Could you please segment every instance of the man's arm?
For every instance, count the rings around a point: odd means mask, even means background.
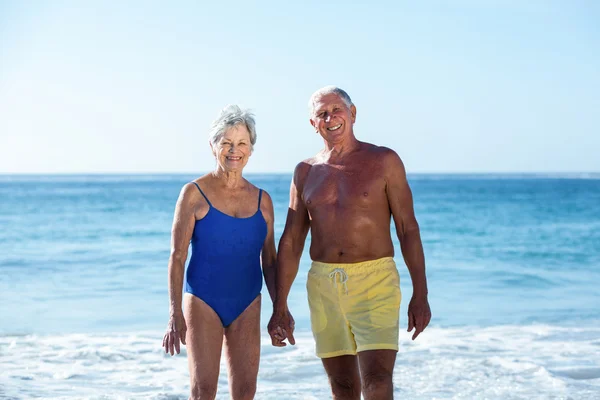
[[[413,341],[427,326],[431,318],[431,313],[427,298],[428,293],[426,276],[424,255],[419,228],[414,212],[412,194],[408,183],[404,166],[399,156],[394,151],[389,150],[385,157],[386,190],[389,204],[392,214],[401,248],[402,254],[410,274],[413,286],[413,292],[408,311],[408,332],[414,328]]]
[[[294,323],[287,306],[287,299],[293,282],[297,274],[302,253],[310,224],[307,210],[301,198],[302,189],[305,178],[310,168],[309,164],[303,162],[296,167],[290,190],[290,203],[285,228],[279,243],[277,259],[276,288],[276,293],[272,317],[268,328],[274,346],[284,346],[283,339],[288,338],[291,344],[296,344],[293,335]]]

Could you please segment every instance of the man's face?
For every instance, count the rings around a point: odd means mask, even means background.
[[[354,105],[349,108],[337,94],[331,93],[319,97],[315,100],[313,115],[310,121],[312,125],[325,140],[330,143],[337,143],[352,133],[352,129],[356,116],[356,109]]]

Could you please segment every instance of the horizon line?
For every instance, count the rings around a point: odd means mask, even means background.
[[[211,171],[191,172],[187,171],[165,172],[145,172],[141,171],[133,172],[122,171],[116,172],[25,172],[4,172],[0,171],[0,176],[121,176],[125,175],[136,176],[163,175],[201,175],[209,173]],[[407,175],[587,175],[600,175],[600,171],[447,171],[443,172],[435,171],[407,171]],[[268,172],[252,171],[243,175],[292,175],[293,171],[289,172],[277,171]]]

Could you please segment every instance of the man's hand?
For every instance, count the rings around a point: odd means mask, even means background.
[[[415,331],[411,340],[415,340],[420,333],[427,327],[431,319],[431,312],[426,295],[416,297],[413,295],[409,304],[408,311],[408,333],[415,327]]]
[[[287,307],[286,310],[282,312],[274,312],[268,324],[268,332],[271,337],[273,346],[279,347],[283,347],[287,345],[283,340],[287,339],[291,345],[295,345],[295,339],[293,335],[295,326],[295,322]]]

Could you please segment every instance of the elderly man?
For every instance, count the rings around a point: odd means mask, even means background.
[[[398,272],[393,259],[394,251],[389,224],[393,217],[404,258],[412,279],[413,293],[408,309],[408,331],[415,329],[413,340],[426,328],[432,316],[428,302],[424,257],[418,224],[414,214],[412,196],[402,161],[393,150],[357,140],[352,129],[356,118],[356,109],[347,93],[340,88],[329,86],[316,91],[310,99],[310,123],[324,140],[324,149],[315,156],[298,164],[295,170],[290,192],[290,203],[285,229],[279,244],[276,293],[273,315],[269,323],[269,331],[274,346],[285,346],[284,339],[295,345],[294,322],[287,306],[287,297],[298,270],[301,255],[309,228],[312,236],[310,255],[313,262],[308,275],[307,286],[312,328],[317,352],[328,375],[334,399],[360,399],[361,390],[365,399],[393,399],[392,375],[398,346],[399,308],[401,297]]]

